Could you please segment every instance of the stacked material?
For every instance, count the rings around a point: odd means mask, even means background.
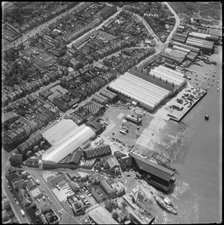
[[[167,90],[149,82],[140,78],[135,76],[128,72],[127,72],[122,76],[120,77],[109,85],[108,87],[119,94],[137,102],[144,107],[149,110],[152,110],[164,100],[170,93],[171,92]]]

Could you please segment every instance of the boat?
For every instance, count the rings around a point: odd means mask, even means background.
[[[159,206],[167,211],[172,213],[176,215],[177,214],[178,214],[176,207],[175,207],[168,197],[165,197],[165,198],[159,195],[154,195],[154,197],[156,201]]]
[[[209,115],[207,113],[205,116],[205,120],[209,120]]]

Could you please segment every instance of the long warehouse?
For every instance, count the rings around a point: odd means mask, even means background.
[[[186,44],[187,44],[198,47],[205,53],[213,53],[214,49],[214,42],[201,39],[192,37],[188,37],[187,42],[186,40]]]
[[[175,77],[176,75],[183,78],[184,77],[184,73],[179,72],[175,70],[165,67],[167,66],[159,65],[158,67],[160,70],[165,72],[172,76],[174,73]]]
[[[170,74],[167,70],[163,70],[165,69],[160,67],[155,67],[155,68],[151,70],[149,74],[158,78],[162,80],[160,81],[163,81],[174,85],[174,92],[180,89],[186,82],[186,80],[182,77],[181,76],[176,74],[175,72],[171,73]]]
[[[110,84],[109,84],[108,88],[120,94],[121,99],[123,96],[126,100],[130,99],[139,103],[140,105],[148,110],[154,110],[154,108],[160,104],[166,97],[170,95],[170,91],[151,83],[132,74],[128,72],[126,72],[126,73]]]
[[[42,160],[47,161],[52,161],[57,163],[59,162],[74,151],[75,150],[80,147],[84,147],[91,138],[95,137],[95,132],[90,128],[83,124],[83,125],[70,130],[69,133],[54,145],[47,150],[42,156]]]

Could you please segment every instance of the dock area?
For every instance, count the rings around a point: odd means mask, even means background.
[[[189,85],[184,89],[175,97],[168,103],[167,108],[167,109],[169,113],[167,114],[170,118],[170,120],[174,120],[175,121],[180,122],[187,113],[207,94],[207,91],[201,88],[196,88],[190,85]]]

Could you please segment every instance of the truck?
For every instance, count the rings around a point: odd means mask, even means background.
[[[25,213],[23,209],[20,209],[20,211],[23,217],[25,217]]]

